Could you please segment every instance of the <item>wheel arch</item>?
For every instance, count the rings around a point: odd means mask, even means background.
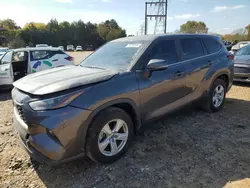
[[[223,71],[219,73],[214,76],[210,84],[209,88],[211,88],[211,87],[215,81],[215,80],[219,78],[220,79],[224,80],[226,84],[227,88],[227,91],[229,89],[229,85],[230,79],[229,72],[227,71]]]
[[[91,125],[91,123],[96,116],[102,111],[108,108],[112,107],[116,107],[121,109],[125,111],[131,118],[134,124],[134,128],[135,134],[140,129],[142,122],[141,124],[141,119],[139,111],[137,108],[135,103],[130,99],[115,99],[117,100],[113,100],[101,105],[91,113],[89,117],[83,126],[85,131],[84,132],[83,139],[84,137],[84,147],[85,149],[86,140],[88,136],[88,132]]]

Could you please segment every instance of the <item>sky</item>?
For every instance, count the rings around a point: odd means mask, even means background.
[[[77,21],[80,19],[86,22],[90,21],[95,23],[99,23],[108,19],[115,19],[122,28],[126,29],[127,34],[141,34],[141,29],[140,29],[144,22],[145,6],[145,0],[0,0],[0,19],[10,18],[14,20],[19,26],[23,27],[28,22],[42,22],[47,23],[51,18],[55,18],[59,21]],[[168,18],[167,31],[172,32],[180,28],[181,24],[185,23],[189,20],[204,21],[209,29],[209,32],[224,34],[230,33],[239,28],[243,28],[250,23],[250,0],[169,0],[168,13]],[[153,32],[154,20],[149,20],[149,33]]]

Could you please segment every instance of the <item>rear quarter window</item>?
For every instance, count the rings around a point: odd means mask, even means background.
[[[215,53],[220,51],[222,47],[222,45],[220,43],[213,39],[203,39],[205,45],[208,53],[209,54]]]

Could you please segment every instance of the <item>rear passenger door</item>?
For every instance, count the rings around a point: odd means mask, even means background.
[[[185,64],[187,76],[186,77],[186,83],[189,93],[191,93],[199,86],[203,79],[206,73],[209,69],[210,65],[208,61],[205,56],[206,55],[202,39],[196,38],[190,38],[186,39],[180,39],[180,45],[182,61]]]
[[[49,69],[54,67],[52,62],[51,61],[51,51],[49,50],[33,50],[35,51],[30,51],[30,58],[31,72],[33,73]]]

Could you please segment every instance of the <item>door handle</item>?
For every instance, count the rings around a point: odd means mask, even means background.
[[[183,75],[183,72],[179,71],[178,71],[176,72],[175,72],[174,76],[179,77]]]
[[[8,71],[10,69],[8,68],[7,68],[3,71]]]
[[[54,59],[54,60],[51,61],[54,62],[58,61],[58,59]]]

